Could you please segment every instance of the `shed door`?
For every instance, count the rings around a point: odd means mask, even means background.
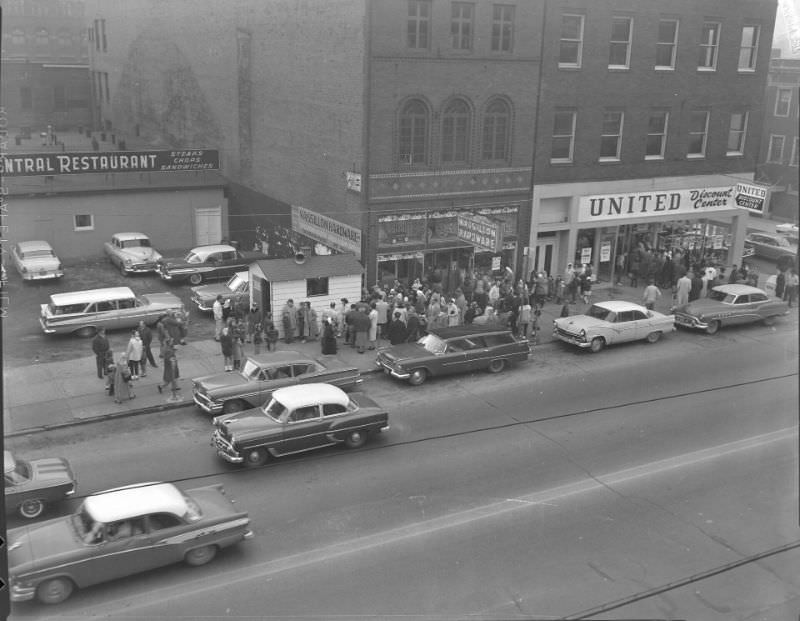
[[[196,245],[203,245],[216,244],[220,242],[222,238],[222,208],[219,206],[208,208],[199,208],[195,209],[195,233],[196,237],[195,242]]]

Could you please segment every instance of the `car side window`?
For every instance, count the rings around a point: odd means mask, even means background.
[[[500,333],[498,334],[489,334],[484,336],[483,339],[486,347],[492,347],[500,345],[510,344],[514,342],[514,339],[511,333]]]
[[[289,418],[289,422],[296,422],[307,421],[319,418],[320,415],[318,406],[312,405],[298,408],[292,412]]]
[[[767,298],[768,299],[766,295],[762,293],[756,293],[750,295],[750,301],[753,302],[758,302],[767,301]]]
[[[208,255],[205,261],[207,263],[217,263],[221,259],[221,255],[218,253],[213,253]]]
[[[129,298],[127,299],[122,299],[118,301],[118,307],[121,309],[135,308],[136,304],[136,300],[133,298]]]
[[[746,304],[750,302],[750,296],[748,295],[740,295],[735,299],[734,304],[737,305],[742,304]]]
[[[292,365],[293,371],[293,376],[296,377],[310,372],[314,370],[312,366],[306,363],[301,363]]]
[[[106,312],[111,311],[116,309],[116,301],[100,301],[91,306],[88,310],[88,312]]]
[[[236,253],[233,251],[228,251],[221,253],[221,259],[225,261],[231,261],[236,259]]]
[[[178,517],[174,515],[166,513],[158,513],[148,516],[149,527],[151,531],[155,531],[178,526],[182,524],[182,523]]]
[[[451,352],[460,352],[466,350],[465,344],[463,339],[456,339],[458,340],[447,341],[447,347],[446,351]]]
[[[143,518],[133,518],[128,520],[124,520],[108,524],[106,528],[106,536],[109,541],[117,541],[134,536],[143,534],[145,531]]]
[[[631,311],[630,316],[631,314],[631,320],[640,320],[645,319],[648,317],[643,312],[638,310],[633,310],[635,311]]]
[[[323,405],[323,416],[329,416],[344,413],[347,411],[347,407],[345,405],[328,403]]]
[[[632,319],[630,311],[622,311],[616,314],[615,323],[622,323],[630,321]]]
[[[282,366],[280,367],[276,367],[268,371],[269,378],[275,380],[280,379],[291,378],[292,376],[291,366]]]

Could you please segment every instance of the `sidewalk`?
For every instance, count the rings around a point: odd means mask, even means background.
[[[179,401],[172,401],[170,391],[158,392],[156,386],[161,380],[162,367],[148,369],[148,376],[133,382],[134,399],[117,405],[104,389],[105,382],[96,377],[94,355],[67,361],[34,364],[24,367],[4,369],[3,417],[5,437],[10,437],[99,420],[174,409],[192,403],[191,378],[221,372],[223,365],[219,343],[212,340],[194,341],[190,339],[187,345],[177,349],[181,377],[180,382]],[[540,321],[540,330],[534,350],[553,345],[552,322],[560,314],[561,306],[552,302],[545,304]],[[362,354],[340,342],[337,357],[343,361],[357,366],[363,373],[379,372],[375,364],[375,353],[370,351]],[[624,299],[640,302],[641,290],[619,286],[611,289],[609,283],[596,283],[593,289],[593,300]],[[321,357],[319,341],[304,343],[296,341],[291,344],[278,342],[278,351],[296,351],[315,357]],[[665,292],[655,309],[667,313],[671,302],[669,294]],[[588,307],[581,302],[570,306],[570,314],[580,314]],[[245,346],[245,354],[253,354],[253,346],[249,344]],[[380,341],[378,345],[387,346],[387,341]]]

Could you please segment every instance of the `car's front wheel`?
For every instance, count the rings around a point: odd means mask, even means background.
[[[346,447],[352,449],[359,448],[364,445],[367,439],[367,435],[366,431],[362,430],[355,430],[348,433],[344,441]]]
[[[207,545],[209,546],[204,546],[190,550],[185,554],[185,562],[191,566],[200,566],[208,563],[215,558],[217,551],[217,547],[213,545]]]
[[[494,359],[489,363],[488,370],[491,373],[500,373],[505,369],[506,365],[506,359]]]
[[[706,329],[706,333],[710,335],[714,335],[719,331],[720,327],[720,321],[714,320],[709,323]]]
[[[246,449],[244,453],[244,462],[246,466],[251,468],[260,467],[266,464],[269,458],[269,454],[265,448],[252,448],[250,449]]]
[[[22,517],[28,519],[33,519],[38,517],[45,511],[45,502],[39,499],[26,499],[19,507],[19,512]]]
[[[73,582],[66,578],[61,577],[49,579],[43,582],[38,586],[36,592],[38,600],[45,604],[58,604],[64,602],[71,594],[74,588]]]
[[[190,274],[189,281],[191,284],[196,286],[201,284],[203,279],[202,275],[198,273]]]
[[[413,369],[410,373],[408,380],[409,384],[414,386],[418,386],[422,384],[426,381],[427,377],[427,371],[424,369]]]
[[[646,338],[647,342],[652,344],[657,342],[660,340],[662,333],[659,331],[655,331],[650,333],[649,333]]]
[[[601,337],[596,337],[592,339],[590,345],[590,349],[592,353],[597,353],[603,350],[605,346],[605,340]]]

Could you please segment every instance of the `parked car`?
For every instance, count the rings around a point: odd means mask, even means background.
[[[194,401],[202,410],[210,414],[229,413],[262,406],[269,401],[274,391],[285,386],[325,382],[347,390],[363,382],[358,368],[334,358],[314,359],[300,353],[291,351],[280,351],[246,357],[240,370],[195,378],[192,380]]]
[[[674,317],[650,310],[640,305],[625,301],[609,301],[594,303],[585,314],[554,319],[554,337],[567,343],[589,349],[595,353],[600,352],[605,346],[644,339],[650,343],[656,343],[663,334],[674,331]]]
[[[53,519],[34,525],[12,529],[8,533],[8,561],[11,601],[38,600],[47,604],[57,604],[67,599],[75,588],[83,588],[182,561],[194,566],[203,565],[214,558],[218,550],[253,537],[247,513],[236,508],[219,484],[182,491],[170,483],[143,483],[89,495],[75,514]]]
[[[4,450],[5,504],[7,513],[18,512],[23,518],[32,519],[39,517],[48,506],[74,494],[77,482],[69,463],[63,458],[50,458],[31,460],[25,460],[15,457],[11,451]]]
[[[305,384],[275,390],[269,403],[263,407],[216,417],[213,421],[215,428],[212,438],[212,444],[221,458],[231,463],[255,467],[265,464],[269,458],[308,451],[341,443],[350,448],[360,448],[370,435],[389,429],[388,413],[374,401],[362,393],[347,394],[340,388],[327,384]]]
[[[148,325],[153,325],[170,312],[183,313],[184,307],[180,299],[172,293],[151,293],[137,297],[129,287],[113,287],[108,288],[52,294],[49,303],[40,305],[40,324],[45,334],[60,334],[71,333],[86,337],[92,337],[100,326],[110,330],[136,327],[141,320]]]
[[[527,340],[515,337],[508,328],[473,325],[430,329],[427,334],[415,342],[390,346],[379,351],[376,358],[376,364],[393,377],[406,380],[413,386],[421,385],[428,377],[470,372],[485,369],[492,373],[499,373],[512,363],[526,361],[531,353],[531,346]]]
[[[778,317],[788,313],[788,302],[770,296],[764,291],[758,288],[741,284],[728,284],[714,287],[707,298],[701,298],[681,307],[675,308],[675,321],[678,326],[702,330],[709,334],[715,334],[721,327],[761,321],[766,325],[772,325]]]
[[[225,284],[209,284],[191,288],[191,299],[197,306],[200,311],[205,312],[211,312],[217,296],[222,296],[223,303],[229,300],[233,309],[242,300],[249,302],[250,291],[248,271],[236,272]]]
[[[109,242],[104,242],[104,251],[113,265],[117,267],[123,275],[156,271],[161,254],[151,247],[150,237],[142,233],[134,232],[115,233]]]
[[[172,282],[188,281],[193,285],[199,285],[204,281],[225,279],[239,271],[247,270],[248,266],[254,261],[266,258],[262,253],[253,251],[249,252],[242,252],[230,245],[219,244],[215,245],[200,246],[193,249],[184,257],[175,259],[163,258],[159,261],[159,273],[162,279]]]
[[[797,254],[797,246],[791,244],[783,235],[773,235],[761,232],[748,234],[745,240],[745,248],[752,248],[754,256],[776,261],[790,261],[790,265],[794,264]]]
[[[60,278],[64,275],[62,263],[48,242],[40,240],[21,242],[12,246],[11,253],[12,261],[23,280],[34,280],[54,278]]]

